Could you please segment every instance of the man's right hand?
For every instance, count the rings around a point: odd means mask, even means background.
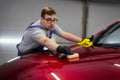
[[[65,46],[58,46],[57,49],[58,54],[59,53],[63,53],[69,55],[70,55],[74,54],[69,47]]]

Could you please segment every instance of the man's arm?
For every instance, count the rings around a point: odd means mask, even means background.
[[[74,42],[78,42],[82,41],[82,38],[78,37],[77,36],[67,32],[63,32],[61,35],[61,37],[67,40]]]
[[[54,41],[55,40],[50,39],[46,36],[44,36],[38,39],[38,43],[42,45],[43,46],[47,47],[49,50],[58,52],[59,53],[65,53],[67,55],[72,55],[73,53],[69,47],[65,46],[61,46]]]
[[[59,46],[55,41],[51,39],[46,36],[42,36],[44,37],[39,38],[37,42],[41,45],[46,47],[50,50],[52,51],[56,51],[57,47]]]

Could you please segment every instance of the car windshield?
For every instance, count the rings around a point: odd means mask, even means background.
[[[113,25],[111,25],[113,26],[107,29],[107,30],[100,34],[96,42],[97,45],[100,46],[107,47],[116,48],[120,48],[120,22],[118,23],[117,23]]]

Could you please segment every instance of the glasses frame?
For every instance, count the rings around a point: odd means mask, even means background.
[[[56,17],[53,21],[51,18],[46,19],[48,18],[41,17],[49,23],[55,22],[56,24],[58,21],[58,19]]]

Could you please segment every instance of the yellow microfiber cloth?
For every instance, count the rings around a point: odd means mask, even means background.
[[[77,45],[85,47],[89,47],[93,46],[93,42],[89,40],[91,39],[88,38],[86,38],[82,41],[77,43]]]

